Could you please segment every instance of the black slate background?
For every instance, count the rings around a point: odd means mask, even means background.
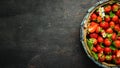
[[[79,40],[79,33],[80,23],[85,15],[87,11],[91,6],[97,2],[97,0],[0,0],[0,68],[89,68],[87,67],[94,68],[98,68],[98,66],[91,61],[87,56]]]

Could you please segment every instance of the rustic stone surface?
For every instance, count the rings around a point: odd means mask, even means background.
[[[86,68],[91,67],[89,68],[94,68],[99,67],[91,61],[87,56],[79,40],[79,33],[80,23],[82,20],[87,11],[91,6],[97,2],[97,0],[0,0],[0,68]]]

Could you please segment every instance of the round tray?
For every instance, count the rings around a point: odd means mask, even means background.
[[[117,3],[120,3],[120,0],[103,0],[98,2],[90,8],[87,12],[87,13],[84,18],[80,25],[80,40],[86,53],[87,53],[87,56],[95,63],[99,66],[102,67],[120,67],[117,65],[113,64],[109,64],[105,62],[99,63],[101,62],[96,61],[92,56],[91,52],[87,44],[86,40],[87,26],[88,23],[87,23],[89,20],[90,16],[95,10],[101,6],[106,5],[104,4],[109,4],[113,3],[117,1]]]

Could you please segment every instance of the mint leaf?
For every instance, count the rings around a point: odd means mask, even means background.
[[[92,51],[92,54],[96,61],[97,59],[98,61],[98,54]]]

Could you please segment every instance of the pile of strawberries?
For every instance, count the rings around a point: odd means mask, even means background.
[[[107,63],[120,65],[120,9],[118,4],[116,3],[112,3],[114,4],[107,4],[103,6],[105,15],[103,19],[99,14],[98,9],[95,10],[91,15],[89,21],[90,19],[90,24],[88,25],[87,34],[87,43],[90,49],[93,56],[97,61],[101,62],[105,62]]]

